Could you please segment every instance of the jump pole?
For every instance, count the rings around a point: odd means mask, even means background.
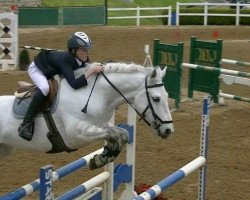
[[[62,50],[53,49],[49,48],[45,48],[33,46],[26,46],[28,45],[22,47],[20,48],[27,49],[37,50],[44,51],[46,50],[51,51],[64,51]]]
[[[243,97],[236,95],[228,94],[220,92],[219,95],[220,97],[229,98],[227,99],[232,99],[236,100],[250,103],[250,98],[244,97]]]
[[[176,183],[193,172],[206,164],[206,159],[202,156],[200,156],[186,165],[181,168],[173,173],[169,176],[168,176],[164,179],[153,186],[146,191],[141,194],[133,199],[134,200],[150,200],[154,198],[159,195],[162,191],[167,189],[169,188]]]
[[[57,200],[67,200],[79,197],[79,196],[88,191],[89,191],[98,185],[99,185],[106,181],[110,178],[110,173],[105,171],[92,178],[78,186],[58,197]]]
[[[250,77],[250,73],[238,71],[225,69],[217,68],[212,67],[208,66],[199,65],[186,63],[182,63],[182,66],[185,67],[193,69],[199,69],[207,71],[216,71],[220,73],[221,74],[231,75],[235,76],[244,77]]]
[[[94,155],[99,154],[100,154],[103,152],[103,148],[100,149],[95,151],[65,166],[60,168],[57,170],[53,172],[51,181],[54,182],[64,177],[82,167],[84,167],[88,166],[90,159],[94,157]],[[40,179],[38,179],[34,181],[21,187],[18,189],[12,192],[10,192],[1,197],[1,199],[12,200],[20,199],[24,197],[29,195],[35,191],[39,190],[40,186]]]
[[[228,59],[221,59],[221,63],[229,64],[241,66],[250,66],[250,62],[240,61]]]

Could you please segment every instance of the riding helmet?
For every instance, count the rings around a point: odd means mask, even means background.
[[[72,34],[68,40],[67,44],[68,48],[69,51],[73,50],[71,49],[84,48],[88,50],[92,47],[92,43],[90,38],[86,33],[82,32],[74,32],[76,33]]]

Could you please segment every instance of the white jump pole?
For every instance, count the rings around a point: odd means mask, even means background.
[[[235,60],[227,59],[221,59],[221,63],[229,64],[241,66],[250,66],[250,62],[239,61]]]
[[[231,75],[235,76],[244,77],[250,77],[250,73],[238,71],[225,69],[218,68],[207,66],[198,65],[196,64],[182,63],[182,66],[185,67],[193,69],[200,69],[206,71],[216,71],[220,73],[221,74]]]

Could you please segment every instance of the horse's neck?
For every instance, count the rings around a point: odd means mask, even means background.
[[[116,107],[120,105],[126,101],[124,98],[125,97],[132,103],[134,102],[134,98],[140,89],[143,85],[146,75],[143,73],[129,73],[125,74],[121,73],[117,73],[115,74],[108,74],[107,76],[111,81],[116,88],[124,95],[124,97],[115,90],[115,89],[110,87],[109,83],[106,82],[103,86],[104,87],[108,84],[110,89],[106,90],[105,94],[107,97],[108,102],[109,102],[111,107]]]
[[[124,98],[105,80],[103,76],[100,75],[93,90],[89,103],[88,110],[88,118],[82,120],[88,120],[95,123],[104,122],[109,120],[113,113],[114,109],[120,105],[125,102]],[[87,115],[82,114],[82,112],[79,112],[85,105],[91,92],[95,78],[95,75],[88,80],[89,86],[74,90],[67,84],[66,80],[62,80],[62,85],[60,101],[61,107],[64,112],[77,118],[83,118]],[[127,73],[115,73],[109,72],[105,73],[108,78],[119,91],[133,104],[136,94],[141,90],[144,85],[146,74],[143,72],[139,72],[135,72]]]

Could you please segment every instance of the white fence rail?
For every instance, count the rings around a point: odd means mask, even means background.
[[[108,12],[119,11],[136,11],[136,15],[130,16],[111,16],[107,18],[109,19],[136,19],[136,25],[138,26],[140,25],[140,21],[141,19],[150,18],[168,18],[168,25],[171,25],[171,19],[172,7],[170,6],[168,7],[153,7],[143,8],[139,7],[135,8],[110,8],[109,7]],[[151,11],[153,10],[168,10],[167,15],[141,15],[141,11]]]
[[[176,25],[179,25],[181,16],[204,16],[204,24],[202,25],[208,25],[208,17],[211,16],[219,16],[224,17],[222,16],[229,17],[235,17],[235,25],[237,25],[237,27],[240,23],[240,18],[243,17],[249,17],[250,19],[250,14],[244,14],[240,13],[241,7],[249,7],[249,4],[233,3],[210,3],[206,2],[202,3],[181,3],[177,2],[176,5]],[[222,7],[229,6],[227,7],[235,6],[235,14],[217,13],[209,13],[209,7],[210,9],[212,5],[213,8],[214,6],[218,7]],[[202,13],[184,13],[180,12],[180,7],[182,6],[188,7],[197,6],[203,6],[204,8],[204,12]]]

